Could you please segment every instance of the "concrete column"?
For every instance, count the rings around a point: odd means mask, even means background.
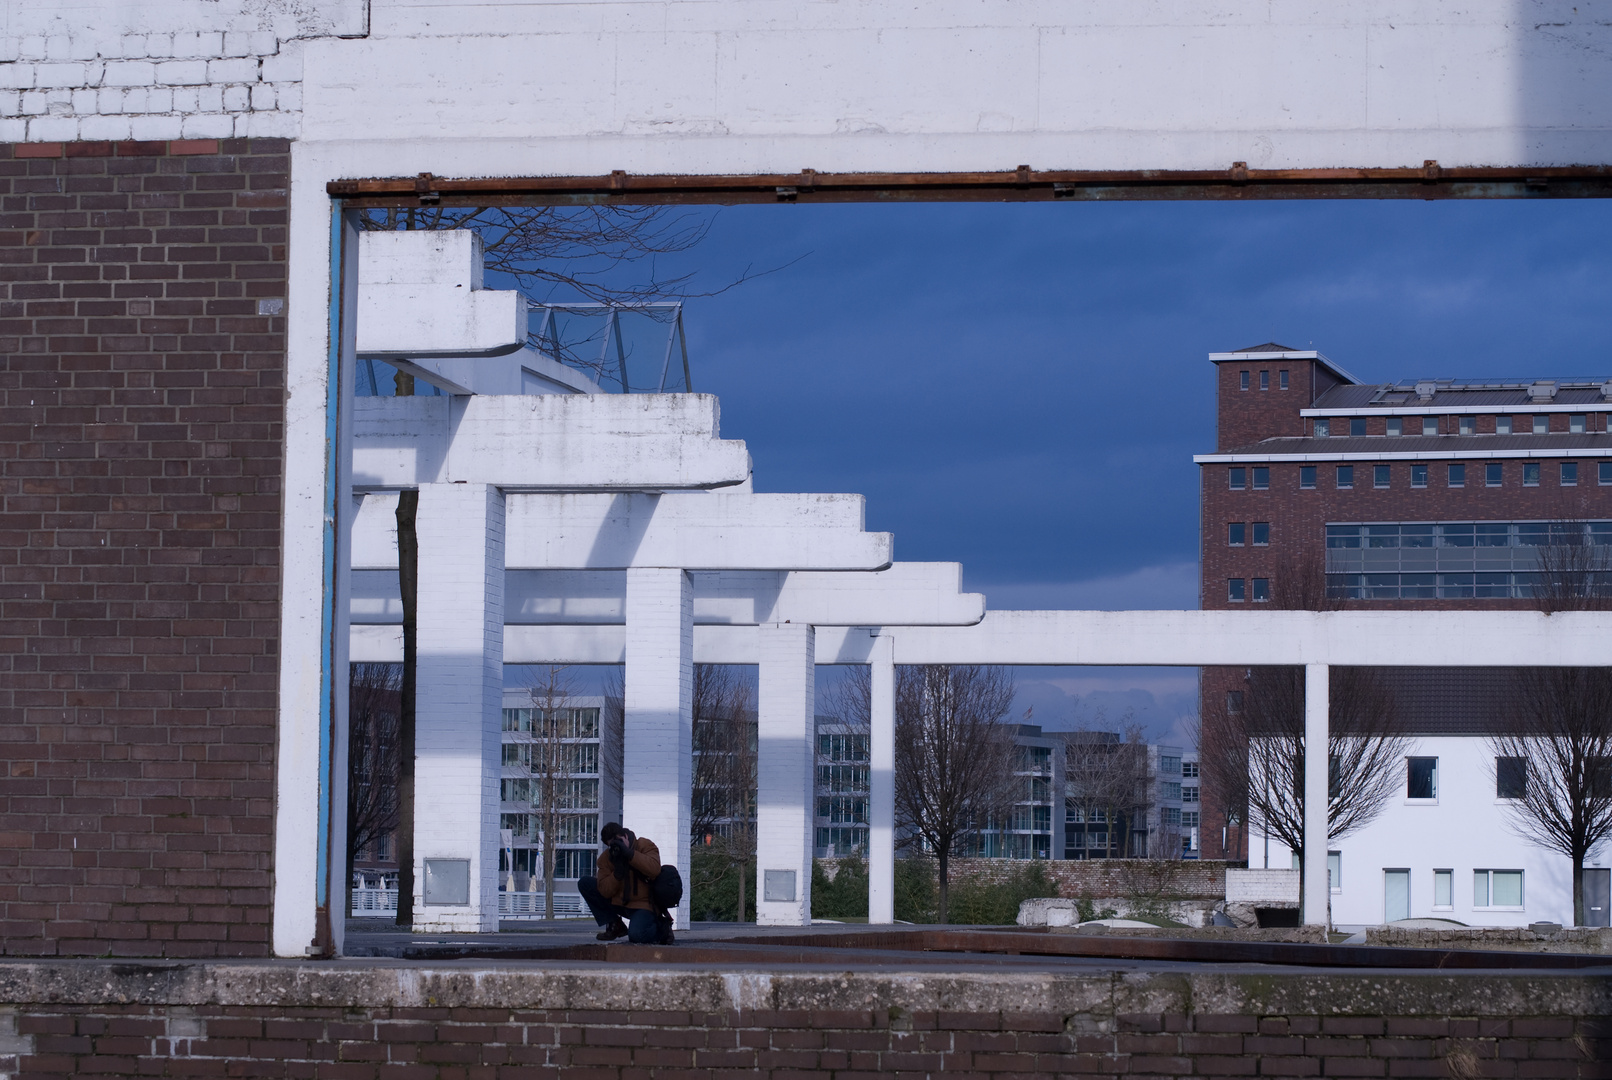
[[[675,914],[678,928],[689,926],[690,810],[692,766],[692,708],[693,670],[692,587],[686,574],[677,568],[631,568],[627,570],[623,757],[622,825],[657,844],[663,864],[677,865],[685,881],[684,900]]]
[[[497,931],[498,927],[498,879],[503,664],[504,496],[496,488],[473,484],[422,484],[417,519],[419,545],[414,930],[425,932]],[[480,534],[482,544],[465,541]]]
[[[1302,898],[1303,921],[1307,925],[1326,925],[1329,921],[1328,838],[1329,710],[1329,666],[1313,663],[1305,668],[1304,841],[1304,894]]]
[[[894,920],[894,763],[895,681],[892,637],[886,634],[874,638],[871,653],[870,750],[869,908],[869,924],[892,924]]]
[[[775,623],[759,626],[757,890],[757,921],[759,925],[805,926],[810,924],[810,889],[813,861],[815,702],[815,631],[809,624]]]

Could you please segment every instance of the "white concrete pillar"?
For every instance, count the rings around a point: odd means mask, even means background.
[[[627,572],[623,755],[622,825],[657,844],[663,864],[678,866],[685,883],[684,899],[675,915],[678,929],[689,926],[689,884],[691,819],[693,648],[692,589],[687,574],[677,568],[629,568]]]
[[[1305,676],[1304,809],[1304,894],[1302,898],[1303,921],[1307,925],[1327,925],[1329,920],[1328,837],[1329,767],[1329,667],[1325,664],[1306,664]]]
[[[504,496],[494,487],[472,484],[427,484],[420,487],[417,521],[419,556],[416,749],[414,930],[428,932],[496,931],[498,927],[498,871],[503,670]],[[484,543],[465,543],[479,533]]]
[[[892,637],[886,634],[874,638],[871,651],[870,753],[869,904],[869,924],[892,924],[894,920],[894,763],[895,679]]]
[[[759,626],[757,881],[757,925],[810,926],[810,889],[813,863],[815,703],[815,631],[809,624],[773,623]]]

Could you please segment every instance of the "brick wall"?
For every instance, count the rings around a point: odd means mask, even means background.
[[[281,514],[287,144],[280,140],[0,145],[0,353],[0,741],[0,951],[6,954],[199,956],[264,954],[268,951]]]
[[[276,983],[273,1003],[200,1001],[194,1004],[25,1004],[0,1012],[0,1073],[26,1079],[73,1075],[320,1077],[336,1080],[430,1080],[482,1076],[513,1080],[576,1074],[605,1080],[745,1076],[799,1080],[880,1074],[927,1077],[963,1075],[1513,1077],[1605,1077],[1612,1074],[1609,982],[1604,976],[1477,973],[1470,975],[1148,972],[1107,973],[890,971],[752,975],[716,972],[517,967],[398,972],[416,1001],[406,1003],[363,969],[295,974],[283,968],[272,980],[235,972],[235,982],[258,991]],[[145,980],[163,987],[172,972]]]

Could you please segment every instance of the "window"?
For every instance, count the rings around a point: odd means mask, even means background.
[[[1341,893],[1342,889],[1341,876],[1341,852],[1329,851],[1327,860],[1329,888],[1332,893]]]
[[[1493,487],[1501,486],[1503,478],[1503,464],[1498,462],[1492,462],[1485,465],[1485,480],[1486,486]]]
[[[1184,803],[1199,803],[1199,785],[1183,785],[1181,798]]]
[[[1184,778],[1195,778],[1199,777],[1199,762],[1195,761],[1183,761],[1181,764],[1181,770]]]
[[[1587,418],[1585,414],[1571,414],[1569,417],[1569,432],[1577,434],[1585,433],[1587,429]]]
[[[1197,828],[1200,824],[1200,812],[1196,811],[1182,810],[1182,826],[1186,828]]]
[[[1496,416],[1496,434],[1503,435],[1508,435],[1512,434],[1512,417],[1508,416]]]
[[[1179,826],[1181,822],[1181,812],[1179,808],[1165,807],[1161,809],[1161,824],[1166,827]]]
[[[1245,598],[1245,580],[1240,579],[1229,579],[1227,596],[1228,602],[1243,602]]]
[[[1231,490],[1243,490],[1246,486],[1246,469],[1242,467],[1233,467],[1228,470],[1229,480],[1229,486]]]
[[[1254,522],[1252,525],[1252,544],[1255,546],[1267,546],[1269,543],[1269,537],[1270,527],[1268,522]]]
[[[1458,429],[1460,434],[1464,436],[1476,434],[1476,421],[1474,416],[1460,416],[1458,422],[1459,426]]]
[[[1180,782],[1172,781],[1165,781],[1161,783],[1161,797],[1165,799],[1174,800],[1180,800],[1182,792],[1182,786]]]
[[[1520,910],[1524,907],[1523,870],[1493,870],[1481,869],[1474,871],[1474,894],[1473,907],[1478,908],[1508,908]]]
[[[1284,391],[1289,389],[1289,371],[1284,369],[1278,372],[1278,377],[1279,389]]]
[[[1448,486],[1454,488],[1464,487],[1465,481],[1466,468],[1464,464],[1458,463],[1448,465]]]
[[[1526,759],[1514,757],[1497,757],[1495,761],[1496,777],[1496,799],[1520,799],[1524,797],[1526,786]]]
[[[1612,462],[1603,461],[1598,463],[1597,472],[1598,484],[1603,485],[1612,485]]]
[[[1385,464],[1373,465],[1374,488],[1388,488],[1390,485],[1391,473],[1391,466]]]
[[[1540,480],[1540,465],[1536,462],[1525,462],[1523,465],[1523,482],[1524,486],[1539,486]]]
[[[1244,523],[1238,522],[1228,523],[1228,546],[1243,546],[1245,542],[1245,534],[1246,528]]]
[[[1438,910],[1453,910],[1453,869],[1434,869],[1433,874],[1433,909]]]
[[[1182,762],[1179,757],[1171,756],[1161,756],[1160,761],[1160,771],[1164,773],[1173,774],[1182,772]]]
[[[1266,392],[1269,388],[1269,370],[1262,370],[1259,374],[1259,389]]]
[[[1336,487],[1339,489],[1351,489],[1353,486],[1353,466],[1349,465],[1341,465],[1337,467],[1336,478]]]
[[[1249,390],[1250,386],[1250,373],[1247,369],[1240,371],[1240,390],[1245,391]]]
[[[1549,418],[1545,415],[1536,415],[1532,417],[1532,433],[1536,435],[1549,434]]]
[[[1387,418],[1386,425],[1386,435],[1392,437],[1401,436],[1403,422],[1401,418],[1395,417]]]
[[[1561,462],[1560,467],[1560,486],[1576,486],[1578,478],[1578,462]]]
[[[1252,487],[1256,490],[1265,490],[1269,488],[1270,472],[1269,467],[1254,467],[1252,470]]]
[[[1425,417],[1422,421],[1422,434],[1425,436],[1434,436],[1438,435],[1438,421],[1436,417]]]
[[[1413,464],[1411,467],[1411,488],[1426,488],[1428,481],[1428,466],[1424,464]]]
[[[1300,485],[1301,489],[1314,489],[1316,485],[1317,466],[1301,466],[1300,471]]]
[[[1239,714],[1243,712],[1244,691],[1228,691],[1226,695],[1226,711],[1230,714]]]
[[[1269,580],[1266,578],[1254,578],[1252,581],[1252,598],[1253,602],[1268,602],[1270,598],[1269,591]]]
[[[1330,434],[1330,421],[1326,418],[1316,418],[1313,424],[1313,432],[1315,437],[1328,437]]]
[[[1349,435],[1353,437],[1362,437],[1366,435],[1366,419],[1363,417],[1354,417],[1349,419]]]
[[[1437,798],[1437,757],[1407,757],[1407,798],[1415,800],[1431,800]]]

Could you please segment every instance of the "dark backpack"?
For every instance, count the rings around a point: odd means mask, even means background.
[[[658,875],[650,884],[651,902],[662,911],[668,911],[679,906],[684,893],[684,886],[680,873],[676,867],[671,865],[663,865]]]

